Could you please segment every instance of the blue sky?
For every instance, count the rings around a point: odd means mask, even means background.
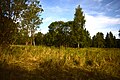
[[[60,20],[67,22],[65,21],[70,21],[74,19],[75,8],[79,5],[80,5],[85,15],[86,21],[85,27],[90,33],[91,37],[97,33],[98,32],[103,32],[105,35],[103,36],[107,36],[106,35],[106,33],[110,31],[118,38],[118,31],[120,28],[120,0],[41,0],[41,4],[44,10],[44,11],[41,15],[41,16],[43,19],[43,24],[40,25],[40,27],[39,31],[41,31],[43,33],[47,33],[48,31],[48,26],[49,26],[51,22],[58,21],[62,21]]]

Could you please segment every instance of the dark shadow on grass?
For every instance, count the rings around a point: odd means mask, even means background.
[[[92,72],[87,71],[79,69],[80,68],[72,68],[68,66],[61,67],[58,63],[54,63],[50,61],[45,61],[47,62],[41,63],[40,64],[39,68],[32,71],[28,71],[24,69],[19,67],[19,66],[12,65],[8,65],[7,63],[0,62],[0,80],[120,80],[120,78],[117,78],[107,74],[99,72],[96,70]]]

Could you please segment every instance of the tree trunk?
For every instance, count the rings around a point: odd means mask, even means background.
[[[79,41],[78,43],[78,49],[80,46]]]
[[[26,45],[28,45],[28,41],[26,41]]]
[[[35,41],[33,37],[33,44],[35,47]]]

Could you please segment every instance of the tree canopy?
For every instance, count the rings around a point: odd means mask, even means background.
[[[21,41],[19,40],[18,39],[19,39],[24,37],[24,41],[26,39],[27,40],[29,40],[25,38],[29,38],[29,36],[31,36],[30,40],[32,41],[30,42],[34,42],[34,38],[35,32],[41,23],[42,21],[42,19],[40,19],[40,13],[44,10],[41,8],[40,1],[38,0],[0,0],[0,38],[1,36],[0,41],[0,45],[5,45],[5,44],[7,45],[12,44],[14,43],[16,39],[14,38],[18,38],[17,39],[17,41]]]

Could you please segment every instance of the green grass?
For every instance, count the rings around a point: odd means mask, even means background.
[[[120,49],[118,48],[79,48],[81,49],[73,48],[66,48],[62,47],[60,48],[40,46],[21,46],[17,45],[19,46],[11,46],[10,49],[6,50],[1,50],[0,55],[0,80],[120,80]]]

